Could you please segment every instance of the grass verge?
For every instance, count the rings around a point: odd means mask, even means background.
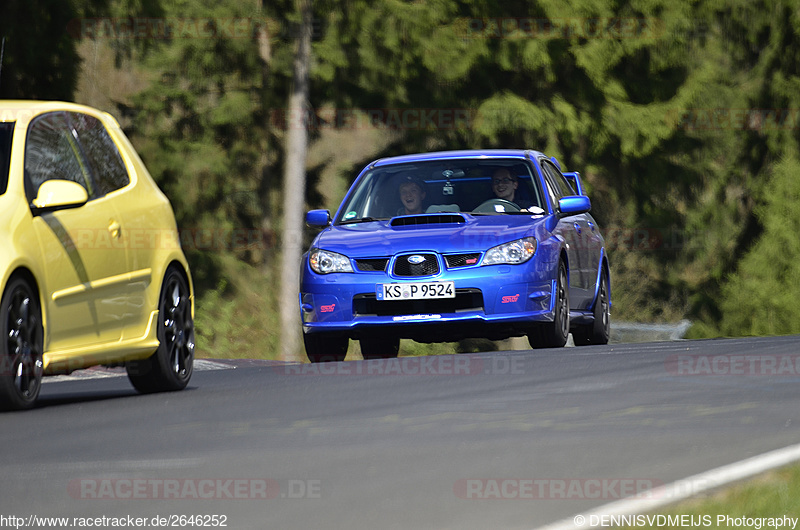
[[[637,526],[624,526],[620,528],[657,528],[661,529],[695,527],[704,528],[751,528],[760,530],[767,528],[787,528],[770,523],[770,519],[779,524],[783,517],[800,518],[800,464],[794,464],[764,474],[703,497],[685,501],[671,506],[650,515],[653,524],[639,525],[639,522],[649,520],[637,517]],[[799,521],[794,528],[800,528]],[[792,528],[792,524],[788,522],[788,528]]]

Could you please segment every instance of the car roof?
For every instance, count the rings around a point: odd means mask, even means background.
[[[534,150],[504,149],[482,149],[480,150],[466,150],[444,151],[411,154],[379,159],[372,162],[368,167],[377,167],[401,163],[435,160],[454,159],[509,158],[528,159],[532,160],[546,156],[542,153]]]
[[[112,119],[116,124],[116,120],[108,113],[92,107],[71,102],[57,101],[27,100],[4,100],[0,99],[0,122],[9,122],[13,121],[26,122],[30,121],[33,117],[45,112],[58,111],[70,111],[81,112],[104,116]]]

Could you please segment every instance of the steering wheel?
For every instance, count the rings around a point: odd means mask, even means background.
[[[484,202],[471,211],[474,213],[496,213],[494,214],[509,212],[520,212],[521,208],[516,204],[508,200],[497,198],[493,198]]]

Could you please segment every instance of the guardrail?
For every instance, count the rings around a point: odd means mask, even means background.
[[[688,320],[682,320],[678,323],[666,324],[654,324],[616,321],[612,319],[611,328],[610,343],[614,344],[621,343],[635,343],[682,340],[693,323]],[[527,339],[523,337],[517,337],[497,342],[499,350],[525,350],[530,349]],[[571,333],[565,346],[570,347],[575,346]]]
[[[682,340],[691,326],[692,322],[688,320],[683,320],[674,324],[651,324],[627,322],[618,322],[612,320],[610,342],[615,343],[628,343]]]

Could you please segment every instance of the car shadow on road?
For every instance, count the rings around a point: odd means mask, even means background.
[[[69,383],[59,383],[60,388],[56,389],[49,389],[47,384],[43,389],[39,399],[37,400],[36,409],[74,404],[79,404],[105,401],[123,398],[132,398],[136,397],[145,398],[149,396],[181,394],[185,392],[190,392],[197,388],[191,384],[177,394],[172,392],[166,393],[142,394],[138,392],[133,388],[108,388],[106,389],[93,387],[89,389],[72,390],[68,389]]]

